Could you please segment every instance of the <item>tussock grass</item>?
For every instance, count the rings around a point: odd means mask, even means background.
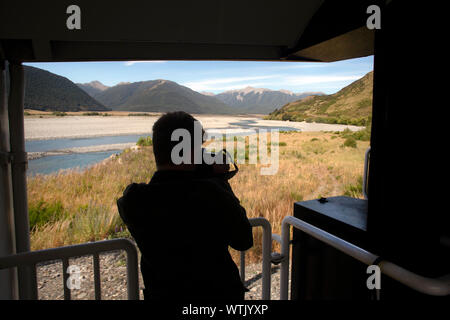
[[[248,217],[265,217],[271,222],[274,233],[280,233],[281,221],[287,215],[292,215],[294,202],[341,195],[363,197],[358,190],[363,172],[364,153],[369,144],[369,141],[358,141],[356,148],[341,148],[346,138],[333,133],[315,132],[290,132],[280,134],[279,152],[280,160],[278,174],[266,176],[260,175],[261,164],[239,164],[240,172],[229,182],[246,210]],[[127,150],[117,157],[113,157],[104,162],[82,171],[72,171],[57,174],[28,177],[28,196],[30,208],[38,208],[40,204],[47,208],[54,208],[65,213],[54,219],[49,217],[34,226],[31,233],[31,245],[33,250],[124,236],[130,236],[118,214],[116,201],[130,182],[148,182],[156,169],[151,146],[134,151]],[[254,228],[254,246],[247,254],[247,260],[254,262],[260,259],[262,233],[260,228]],[[238,253],[232,250],[233,257],[238,260]]]

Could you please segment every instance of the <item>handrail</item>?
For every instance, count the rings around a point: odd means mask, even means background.
[[[378,256],[310,224],[292,216],[286,216],[282,222],[282,254],[284,258],[281,263],[280,286],[280,300],[288,300],[289,263],[290,225],[331,246],[356,259],[368,265],[372,264]],[[430,295],[437,296],[443,296],[450,295],[450,280],[448,276],[437,279],[423,277],[401,267],[391,262],[382,260],[378,265],[380,268],[381,272],[416,291]]]
[[[270,300],[271,296],[271,265],[272,231],[270,222],[266,219],[262,217],[258,217],[256,218],[250,218],[249,221],[252,227],[260,226],[263,228],[262,251],[262,300]],[[240,251],[240,275],[243,282],[245,281],[245,251]]]
[[[364,199],[368,199],[368,181],[369,167],[370,157],[371,147],[369,146],[366,151],[365,154],[364,167],[363,180],[362,187],[362,191],[364,198]]]
[[[117,239],[86,243],[56,248],[34,251],[7,256],[0,258],[0,269],[12,268],[25,265],[30,266],[35,269],[37,263],[55,260],[62,260],[64,265],[68,265],[68,258],[90,255],[94,255],[94,267],[95,293],[96,299],[100,299],[100,293],[96,291],[100,289],[100,278],[98,258],[98,253],[117,250],[124,250],[127,255],[127,278],[128,300],[139,300],[138,264],[137,250],[134,244],[129,239]],[[64,282],[64,293],[65,299],[70,299],[70,291]],[[66,280],[66,268],[63,271],[65,282]]]

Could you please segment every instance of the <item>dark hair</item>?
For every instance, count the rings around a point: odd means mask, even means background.
[[[191,115],[183,111],[168,112],[162,116],[154,123],[152,131],[153,131],[153,149],[157,165],[173,164],[171,157],[172,148],[180,142],[178,141],[171,141],[171,137],[174,130],[182,128],[187,130],[190,134],[191,138],[191,149],[194,149],[194,126],[196,119]],[[202,127],[202,144],[203,140],[204,131]]]

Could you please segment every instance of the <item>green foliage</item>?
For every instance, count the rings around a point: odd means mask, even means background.
[[[52,115],[58,116],[60,117],[67,116],[67,113],[65,112],[56,111],[52,112]]]
[[[315,96],[309,99],[301,99],[290,103],[271,113],[266,119],[279,120],[301,121],[332,124],[342,124],[360,126],[366,126],[370,124],[370,120],[373,90],[373,72],[370,72],[362,78],[352,83],[335,94]]]
[[[347,196],[355,198],[360,198],[363,196],[362,191],[362,187],[363,181],[362,176],[359,176],[356,184],[350,184],[345,186],[344,191],[344,195]]]
[[[146,136],[148,137],[140,137],[137,142],[136,145],[144,147],[145,146],[151,146],[153,145],[152,140],[150,136]]]
[[[291,193],[290,191],[290,196],[293,200],[298,201],[303,201],[303,195],[294,191],[292,191]]]
[[[357,143],[355,139],[352,137],[350,137],[345,140],[343,145],[345,146],[343,147],[350,147],[355,148],[357,147]]]
[[[145,113],[129,113],[128,116],[152,116],[151,114]]]
[[[352,138],[356,140],[365,141],[370,141],[371,131],[371,127],[370,125],[359,131],[352,131],[347,128],[338,134],[343,138]]]
[[[302,159],[306,158],[301,154],[301,152],[297,150],[295,150],[291,152],[292,156],[293,156],[298,159]]]
[[[360,108],[364,108],[369,107],[372,105],[372,99],[368,98],[362,100],[358,103],[358,107]]]
[[[101,114],[98,112],[86,112],[81,115],[85,116],[98,116]]]
[[[30,204],[28,209],[29,213],[29,220],[30,230],[33,230],[36,226],[41,226],[47,223],[56,221],[60,219],[65,215],[65,211],[63,206],[61,202],[57,201],[53,203],[47,203],[41,199],[37,204]]]

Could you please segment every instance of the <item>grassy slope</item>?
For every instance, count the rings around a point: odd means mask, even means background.
[[[373,80],[373,72],[370,72],[362,78],[354,82],[332,95],[312,96],[285,105],[281,108],[271,113],[266,119],[277,120],[308,121],[362,125],[367,125],[367,119],[371,116],[372,104]]]
[[[116,200],[130,182],[148,182],[155,170],[152,147],[147,147],[138,151],[126,152],[104,164],[100,164],[81,172],[72,171],[68,173],[32,177],[28,177],[28,195],[30,211],[42,212],[46,207],[50,213],[54,211],[54,218],[37,225],[31,234],[31,244],[33,250],[129,235],[118,216]],[[343,147],[345,137],[341,134],[312,132],[296,133],[280,133],[280,161],[278,173],[272,176],[260,176],[260,165],[242,164],[238,175],[231,180],[232,187],[246,209],[248,217],[265,217],[271,222],[274,232],[279,234],[282,218],[292,213],[292,202],[345,194],[360,197],[360,184],[363,171],[364,153],[370,142],[357,140],[357,148]],[[261,251],[261,230],[254,228],[255,246],[247,255],[251,261],[256,261]],[[239,255],[234,251],[233,255],[236,259]]]

